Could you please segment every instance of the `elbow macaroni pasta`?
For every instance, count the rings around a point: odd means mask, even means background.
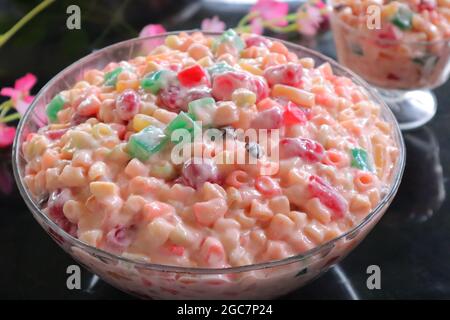
[[[220,43],[200,33],[167,36],[165,43],[146,56],[108,64],[105,68],[85,71],[83,80],[61,93],[64,104],[56,113],[57,120],[29,135],[22,148],[26,162],[26,184],[32,193],[43,200],[43,209],[60,227],[88,244],[124,256],[136,256],[153,263],[212,268],[237,266],[284,258],[306,251],[347,231],[367,215],[378,203],[388,184],[398,155],[389,124],[379,117],[379,107],[368,99],[363,90],[349,79],[334,74],[330,65],[315,66],[311,58],[298,58],[279,42],[248,34],[237,36],[244,49],[225,40]],[[132,151],[132,142],[151,129],[164,133],[182,114],[191,112],[190,101],[213,97],[214,107],[202,109],[202,118],[208,120],[210,127],[220,130],[235,149],[229,146],[217,148],[217,141],[201,142],[191,141],[186,145],[195,150],[206,151],[202,164],[196,164],[193,158],[183,158],[183,164],[173,162],[166,144],[146,157]],[[258,170],[263,164],[269,151],[234,137],[237,130],[246,128],[280,129],[279,161],[271,164],[280,169],[273,175],[261,175]],[[237,156],[237,150],[257,159],[256,164],[237,164],[219,161]],[[157,72],[164,81],[145,88],[144,83]],[[152,139],[148,134],[144,140],[135,140],[146,146]],[[200,72],[183,79],[185,70]]]

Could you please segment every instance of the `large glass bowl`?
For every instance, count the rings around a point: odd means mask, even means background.
[[[14,175],[21,194],[34,217],[49,235],[68,253],[76,260],[110,284],[126,292],[143,298],[164,299],[243,299],[272,298],[283,295],[300,287],[322,274],[348,254],[367,234],[384,214],[396,193],[401,180],[405,161],[405,150],[403,140],[397,123],[392,113],[375,92],[358,77],[332,60],[318,53],[297,45],[285,42],[286,46],[301,57],[312,57],[318,65],[328,61],[337,75],[349,77],[367,91],[368,96],[381,105],[381,116],[393,127],[393,138],[400,152],[390,179],[389,186],[376,208],[353,229],[326,243],[304,253],[281,260],[238,267],[220,269],[192,268],[145,263],[125,258],[90,246],[71,236],[54,223],[43,211],[24,183],[24,171],[25,161],[21,151],[22,144],[27,134],[36,131],[41,123],[37,110],[44,108],[54,95],[76,83],[81,77],[84,71],[91,68],[103,68],[108,62],[131,58],[147,52],[149,40],[163,40],[167,34],[155,37],[129,40],[99,50],[76,62],[61,72],[43,87],[20,122],[13,149]]]
[[[422,41],[391,40],[380,37],[379,30],[372,30],[363,28],[358,29],[345,22],[341,17],[339,4],[334,4],[332,0],[331,23],[339,63],[349,68],[360,76],[370,84],[377,87],[379,93],[394,113],[402,130],[408,130],[420,127],[432,119],[437,110],[437,101],[431,90],[446,82],[450,73],[450,40]]]

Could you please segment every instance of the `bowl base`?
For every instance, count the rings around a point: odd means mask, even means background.
[[[383,99],[393,112],[399,122],[399,126],[402,131],[408,131],[423,126],[433,118],[437,109],[437,103],[435,95],[429,90],[416,90],[404,92],[392,90],[378,89],[378,91]]]

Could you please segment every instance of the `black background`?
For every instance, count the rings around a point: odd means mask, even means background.
[[[312,299],[369,299],[450,298],[450,230],[449,203],[447,198],[450,155],[450,84],[446,83],[435,91],[439,103],[437,115],[426,127],[404,135],[407,148],[407,164],[404,178],[397,197],[381,221],[362,243],[341,263],[315,282],[285,297],[289,299],[307,298]],[[149,23],[163,23],[168,30],[181,30],[198,28],[202,19],[216,14],[230,26],[234,26],[248,7],[244,5],[234,5],[193,1],[136,0],[124,1],[115,0],[73,1],[59,0],[22,29],[0,49],[0,87],[12,85],[15,79],[29,72],[36,74],[39,80],[34,93],[63,68],[94,50],[115,42],[135,37],[143,26]],[[82,290],[69,291],[66,287],[66,268],[75,262],[53,242],[33,219],[21,198],[13,182],[9,149],[0,150],[0,256],[0,298],[39,299],[59,298],[66,299],[132,299],[86,271],[82,271]],[[4,32],[39,1],[20,0],[14,1],[0,0],[0,32]],[[66,7],[71,4],[77,4],[81,7],[82,19],[82,30],[69,31],[66,27]],[[382,290],[368,290],[366,286],[366,267],[374,263],[381,268]],[[300,41],[334,58],[335,52],[330,33],[325,33],[316,41]],[[288,40],[299,42],[298,37],[294,36]]]

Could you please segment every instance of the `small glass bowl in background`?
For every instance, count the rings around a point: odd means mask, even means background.
[[[391,175],[389,187],[378,205],[354,228],[334,239],[304,253],[281,260],[238,267],[219,269],[192,268],[145,263],[110,253],[86,244],[68,234],[52,221],[42,210],[40,205],[27,188],[24,179],[25,160],[22,154],[22,145],[28,134],[36,131],[42,123],[37,110],[43,110],[50,100],[59,92],[70,87],[80,80],[85,71],[92,68],[102,68],[110,62],[124,60],[148,53],[148,45],[162,40],[169,34],[165,34],[155,37],[130,40],[116,44],[95,52],[73,64],[54,77],[37,95],[28,111],[20,121],[13,149],[14,175],[21,194],[34,217],[43,228],[66,252],[92,272],[100,276],[103,280],[120,289],[138,297],[157,299],[266,299],[281,296],[302,286],[322,274],[348,254],[367,234],[384,214],[396,194],[403,172],[405,160],[405,149],[400,130],[393,114],[374,91],[358,77],[332,60],[316,52],[288,42],[284,42],[288,49],[303,57],[312,57],[318,65],[325,62],[330,63],[336,75],[349,77],[366,91],[366,95],[381,105],[381,116],[392,126],[393,138],[399,150],[399,156]],[[210,33],[210,37],[218,35]]]
[[[437,106],[436,98],[430,89],[440,86],[447,81],[450,71],[450,40],[424,41],[391,40],[379,35],[381,30],[356,29],[344,20],[341,6],[331,4],[331,24],[339,63],[349,68],[360,76],[370,84],[376,86],[383,99],[393,111],[402,130],[408,130],[420,127],[432,119],[436,112]]]

